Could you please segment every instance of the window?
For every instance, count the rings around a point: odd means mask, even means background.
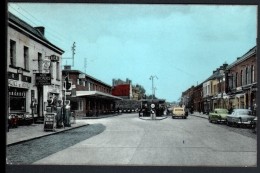
[[[15,66],[16,66],[16,42],[12,40],[10,40],[10,65]]]
[[[56,80],[60,80],[60,63],[58,62],[56,62]]]
[[[245,84],[249,84],[249,80],[248,82],[249,78],[249,74],[248,67],[246,67],[246,69],[245,74],[246,72],[245,79]]]
[[[38,53],[38,70],[40,74],[42,71],[41,64],[42,58],[42,54],[40,53]]]
[[[25,46],[24,47],[24,69],[29,70],[29,48]]]
[[[254,83],[255,82],[255,78],[254,74],[255,72],[255,68],[253,64],[251,67],[251,82]]]
[[[240,77],[240,86],[244,85],[243,84],[243,70],[241,70]]]
[[[236,79],[235,85],[236,83],[235,87],[239,86],[238,85],[238,72],[236,72],[236,76],[235,81]]]
[[[53,73],[53,62],[50,62],[50,68],[51,78],[53,79],[54,78]]]

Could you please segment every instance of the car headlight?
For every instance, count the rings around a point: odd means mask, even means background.
[[[27,114],[26,113],[25,118],[31,118],[33,116],[31,114]]]

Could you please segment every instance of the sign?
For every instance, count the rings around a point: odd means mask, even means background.
[[[70,90],[69,92],[65,92],[66,96],[72,96],[70,95],[72,94]]]
[[[35,78],[35,84],[38,85],[51,85],[51,74],[49,73],[36,73]]]
[[[155,108],[155,104],[151,104],[151,108]]]
[[[50,73],[50,60],[44,59],[46,60],[42,60],[42,72],[46,73]]]
[[[8,86],[13,87],[22,88],[24,88],[28,89],[30,87],[29,83],[16,80],[8,79]]]
[[[50,60],[55,62],[59,61],[59,57],[55,55],[51,55],[50,58]]]

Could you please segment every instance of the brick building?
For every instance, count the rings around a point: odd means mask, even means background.
[[[71,84],[71,88],[66,91],[66,100],[70,100],[71,109],[75,114],[77,116],[96,116],[104,114],[111,113],[115,110],[115,100],[121,100],[121,98],[112,95],[112,87],[109,85],[97,79],[82,72],[78,70],[72,70],[70,66],[65,66],[62,72],[63,82],[66,76]]]
[[[249,108],[253,108],[254,104],[256,104],[257,79],[257,68],[256,45],[241,57],[237,58],[237,60],[235,61],[227,67],[227,73],[226,75],[228,80],[226,82],[227,88],[226,86],[226,91],[228,95],[229,106],[232,106],[236,108],[244,108],[248,109]]]

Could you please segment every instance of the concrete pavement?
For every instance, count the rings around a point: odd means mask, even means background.
[[[80,121],[76,120],[76,123],[72,123],[71,126],[72,127],[67,127],[63,128],[55,129],[55,131],[44,131],[44,125],[42,124],[34,124],[26,126],[19,126],[16,128],[11,128],[10,127],[9,132],[6,133],[6,145],[11,145],[26,141],[41,137],[58,133],[68,130],[84,126],[88,125],[89,124],[84,121]]]

